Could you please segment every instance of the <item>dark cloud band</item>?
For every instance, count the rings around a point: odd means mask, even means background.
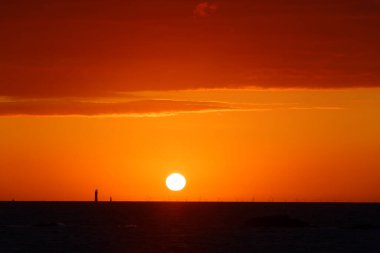
[[[297,0],[292,2],[268,0],[252,1],[246,0],[207,2],[177,1],[161,0],[148,2],[139,0],[123,1],[116,0],[110,1],[32,1],[23,0],[19,1],[6,1],[2,6],[0,12],[0,96],[23,98],[103,97],[120,92],[155,90],[171,90],[256,87],[267,88],[321,88],[380,87],[380,14],[380,2],[367,0],[359,1],[350,0],[312,1]]]

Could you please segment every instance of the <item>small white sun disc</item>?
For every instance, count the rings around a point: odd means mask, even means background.
[[[182,190],[185,186],[186,184],[186,180],[184,176],[182,174],[178,173],[171,173],[166,179],[166,186],[172,191],[178,191]]]

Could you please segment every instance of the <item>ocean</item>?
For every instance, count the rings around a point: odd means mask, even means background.
[[[213,202],[103,202],[96,203],[85,202],[0,202],[0,252],[152,252],[156,253],[185,252],[277,252],[380,252],[380,204],[326,203],[235,203]]]

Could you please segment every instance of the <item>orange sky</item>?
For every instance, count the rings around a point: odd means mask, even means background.
[[[380,53],[380,3],[376,1],[222,1],[94,1],[24,1],[3,3],[0,15],[0,200],[91,200],[95,188],[99,189],[101,199],[105,200],[112,194],[114,200],[170,200],[275,201],[380,201],[380,159],[377,154],[380,149]],[[182,172],[189,182],[183,192],[170,193],[165,186],[165,177],[173,171]]]

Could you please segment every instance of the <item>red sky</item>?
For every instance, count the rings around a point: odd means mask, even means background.
[[[380,201],[380,161],[378,154],[380,147],[380,32],[380,0],[374,0],[291,0],[285,1],[263,0],[196,1],[190,0],[109,0],[17,0],[2,1],[0,11],[0,200],[16,199],[31,200],[89,200],[96,187],[103,194],[112,194],[115,200],[251,200],[253,196],[259,201],[277,200],[282,201]],[[185,190],[174,195],[165,188],[164,181],[167,174],[174,171],[181,172],[189,179]]]

